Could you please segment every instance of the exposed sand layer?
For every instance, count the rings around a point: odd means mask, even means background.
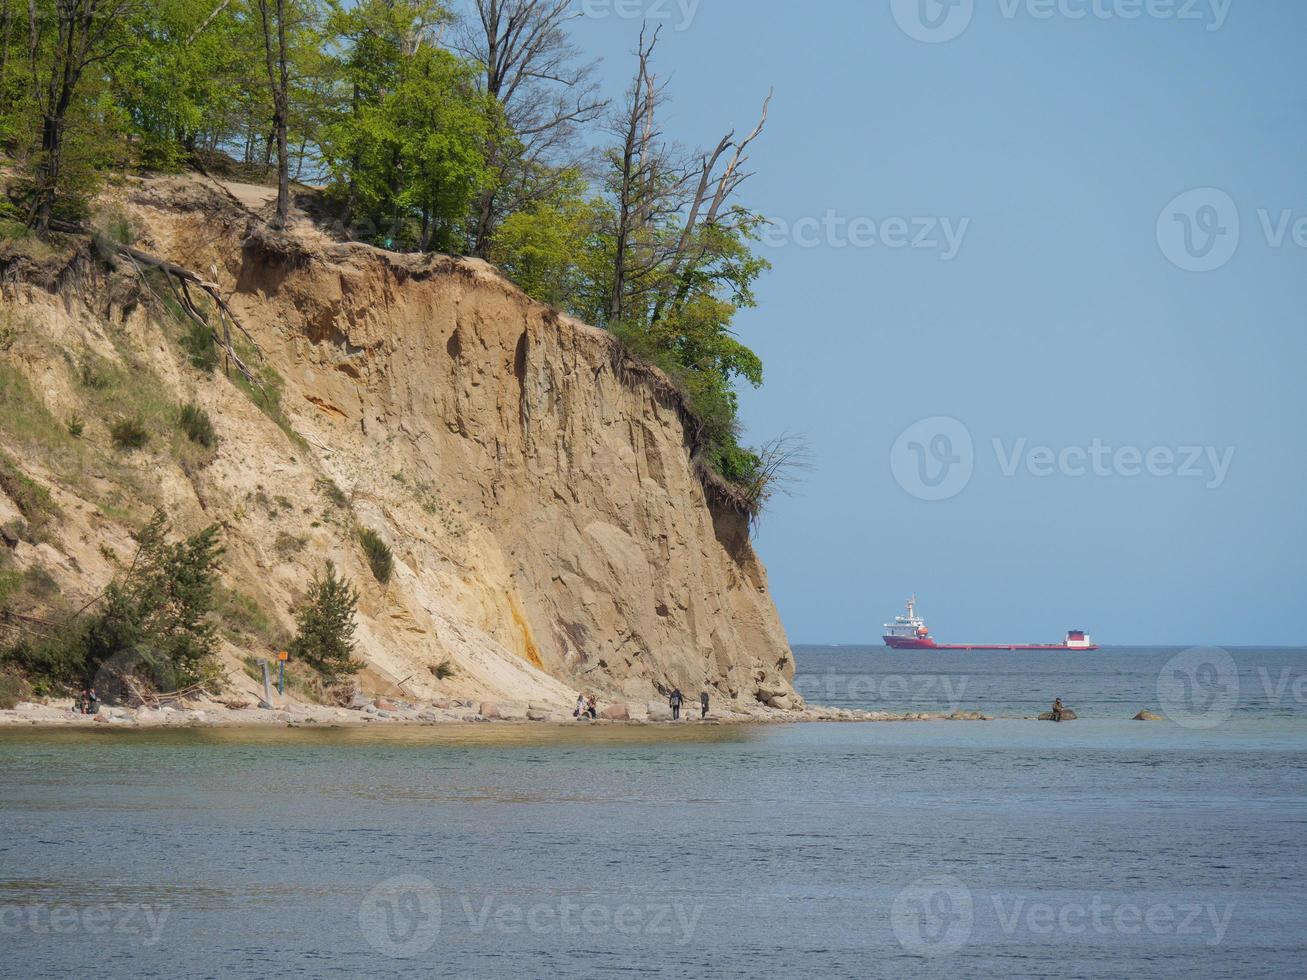
[[[226,584],[238,609],[221,651],[232,692],[258,700],[248,664],[273,655],[295,624],[291,613],[328,558],[360,589],[358,644],[362,690],[428,705],[439,699],[569,705],[581,689],[611,700],[645,703],[676,685],[695,697],[702,688],[735,713],[803,707],[792,686],[793,660],[743,513],[692,458],[693,438],[679,397],[661,374],[627,359],[614,337],[534,302],[484,262],[388,252],[358,243],[336,243],[297,210],[288,240],[270,241],[248,212],[268,207],[270,190],[184,175],[125,180],[101,202],[132,222],[138,250],[182,265],[218,285],[263,355],[245,354],[280,391],[281,426],[228,375],[196,371],[179,348],[180,326],[149,314],[157,305],[127,262],[115,273],[89,258],[43,280],[23,261],[0,255],[0,292],[14,327],[0,353],[0,367],[21,377],[39,404],[27,433],[0,425],[0,447],[59,510],[41,534],[15,534],[4,542],[16,569],[47,575],[74,609],[92,601],[133,554],[131,532],[162,507],[184,534],[216,522],[223,526]],[[187,443],[170,420],[185,402],[210,414],[218,441],[208,452]],[[141,411],[156,431],[148,445],[131,453],[114,448],[109,425]],[[387,583],[375,580],[359,542],[366,527],[394,549],[394,570]],[[0,489],[0,528],[24,526],[20,504]],[[58,431],[73,418],[86,429],[74,438]]]

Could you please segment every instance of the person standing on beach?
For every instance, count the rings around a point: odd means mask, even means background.
[[[699,697],[701,709],[701,719],[706,718],[709,708],[710,699],[707,690],[702,690]]]
[[[673,720],[679,720],[681,707],[683,703],[684,697],[678,687],[674,687],[669,698],[669,705],[672,711]]]

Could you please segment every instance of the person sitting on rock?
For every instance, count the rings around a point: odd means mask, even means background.
[[[597,710],[597,701],[596,696],[591,694],[586,701],[585,713],[592,719],[597,719],[598,715]]]
[[[573,717],[579,720],[587,710],[587,702],[585,693],[581,693],[578,697],[577,703],[573,713]]]
[[[681,707],[683,703],[684,697],[678,686],[673,688],[669,698],[669,705],[671,709],[673,720],[679,720]]]
[[[1059,722],[1063,721],[1064,706],[1061,698],[1057,697],[1054,702],[1052,708],[1052,721]]]

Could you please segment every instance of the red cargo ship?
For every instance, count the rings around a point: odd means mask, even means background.
[[[930,637],[928,628],[916,612],[916,599],[915,595],[907,601],[907,613],[896,617],[892,623],[885,624],[884,643],[893,649],[912,650],[973,651],[1035,651],[1084,652],[1097,650],[1088,633],[1082,630],[1069,630],[1062,644],[1006,644],[984,643],[946,644],[938,643]]]

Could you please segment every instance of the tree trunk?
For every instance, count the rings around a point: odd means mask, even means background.
[[[41,238],[48,236],[62,160],[61,122],[48,114],[43,120],[42,133],[42,162],[39,166],[37,184],[26,225]]]
[[[472,254],[479,258],[488,259],[494,229],[493,224],[494,209],[496,196],[493,190],[488,190],[482,196],[479,202],[477,225],[474,236]]]
[[[286,227],[289,208],[289,160],[287,130],[288,90],[288,72],[285,27],[285,0],[275,0],[276,35],[276,51],[274,55],[273,28],[268,8],[269,0],[258,0],[263,30],[266,67],[273,103],[272,131],[269,135],[268,148],[270,152],[275,138],[278,161],[278,187],[276,211],[272,227],[279,230]]]
[[[631,100],[624,122],[621,172],[617,195],[618,213],[612,286],[608,312],[610,325],[620,321],[624,313],[628,258],[631,248],[632,236],[647,205],[642,193],[648,176],[641,172],[652,141],[654,106],[657,91],[649,71],[649,60],[657,43],[660,27],[649,44],[645,45],[645,30],[641,32],[638,54],[638,68],[631,92]]]
[[[287,222],[289,207],[289,171],[288,138],[289,86],[288,56],[285,27],[285,0],[277,0],[279,60],[278,119],[277,135],[279,164],[278,173],[277,227],[284,228]]]
[[[41,160],[37,169],[36,187],[26,225],[42,238],[48,234],[62,169],[63,132],[65,119],[75,88],[86,63],[97,4],[95,0],[88,0],[85,4],[75,1],[58,7],[58,32],[43,109]]]

